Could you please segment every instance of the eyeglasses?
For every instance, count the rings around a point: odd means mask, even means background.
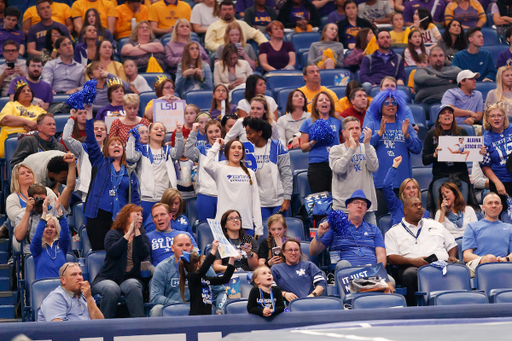
[[[4,49],[3,52],[10,53],[18,52],[18,49]]]
[[[391,100],[385,100],[384,102],[384,106],[388,106],[390,105],[397,106],[397,102],[395,100],[389,101]]]
[[[284,250],[284,252],[295,253],[301,252],[300,251],[300,249],[287,249],[289,250]]]
[[[489,115],[489,118],[492,119],[503,119],[504,117],[504,115],[499,114],[497,115]]]
[[[366,207],[367,205],[367,203],[365,201],[361,200],[354,200],[349,203],[350,204],[354,204],[354,205]]]
[[[69,262],[71,263],[67,263],[63,271],[62,272],[61,277],[63,277],[67,269],[71,266],[76,266],[80,267],[80,264],[79,263],[75,263]]]
[[[59,33],[54,33],[50,36],[55,37],[59,37],[62,35]]]
[[[241,221],[241,218],[239,217],[231,217],[227,218],[227,221]]]

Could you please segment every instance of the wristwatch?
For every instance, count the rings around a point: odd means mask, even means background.
[[[314,290],[311,294],[315,297],[319,296],[318,295]]]

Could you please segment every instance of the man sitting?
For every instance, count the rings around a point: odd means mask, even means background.
[[[315,96],[322,91],[329,93],[333,100],[335,104],[335,110],[337,117],[343,111],[339,100],[335,93],[331,90],[321,85],[321,81],[320,70],[317,65],[313,64],[309,64],[304,67],[303,72],[304,82],[305,80],[305,86],[299,88],[304,94],[307,100],[308,113],[312,111],[312,102]]]
[[[191,7],[186,1],[176,0],[157,1],[150,6],[148,16],[152,31],[157,35],[160,36],[164,35],[168,33],[172,33],[176,22],[179,18],[188,20],[189,22],[191,13]]]
[[[69,32],[73,32],[74,28],[73,23],[71,17],[71,9],[69,5],[65,3],[57,2],[51,0],[49,1],[52,15],[51,19],[56,22],[66,26]],[[25,34],[28,34],[30,27],[37,24],[37,23],[41,22],[41,18],[38,13],[36,5],[30,7],[24,12],[23,16],[22,25],[22,29]]]
[[[21,31],[17,29],[18,21],[21,14],[20,10],[15,7],[10,7],[6,9],[4,15],[4,19],[3,26],[0,30],[0,44],[3,45],[3,43],[9,40],[14,41],[18,43],[20,47],[19,52],[23,55],[25,51],[25,34]]]
[[[350,116],[357,118],[360,122],[364,122],[364,117],[365,119],[366,112],[368,105],[368,100],[366,92],[363,87],[353,88],[349,96],[350,107],[344,111],[340,115],[341,117],[346,118]]]
[[[63,321],[75,321],[86,320],[103,319],[104,317],[91,294],[91,290],[89,282],[83,279],[82,271],[78,263],[67,262],[60,268],[59,273],[61,285],[47,296],[41,305],[38,315],[38,322]]]
[[[426,260],[429,257],[435,256],[437,260],[457,262],[457,244],[452,234],[437,221],[430,219],[423,219],[424,210],[420,199],[415,197],[405,199],[404,204],[404,217],[400,223],[393,226],[385,235],[385,242],[386,250],[390,264],[399,266],[398,275],[403,287],[407,288],[406,302],[408,306],[417,306],[415,293],[418,289],[417,270],[422,266],[429,264]]]
[[[481,75],[468,70],[462,70],[457,76],[457,80],[458,88],[451,89],[445,92],[442,98],[441,103],[444,105],[449,105],[453,107],[456,121],[459,124],[463,123],[472,125],[478,122],[480,122],[483,116],[483,101],[481,92],[476,90],[476,85],[477,79]]]
[[[18,77],[22,77],[26,75],[26,68],[24,64],[19,62],[18,59],[20,50],[20,46],[17,42],[10,40],[3,43],[3,47],[2,54],[5,60],[4,64],[0,65],[0,84],[1,96],[3,97],[7,96],[10,85],[13,80]]]
[[[472,277],[475,277],[475,269],[480,264],[495,262],[510,262],[512,258],[512,225],[499,220],[500,215],[503,207],[499,196],[495,193],[491,192],[484,198],[483,205],[483,209],[485,213],[485,219],[468,224],[464,232],[462,249],[465,262],[471,272]]]

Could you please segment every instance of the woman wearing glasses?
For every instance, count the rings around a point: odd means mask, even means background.
[[[392,167],[394,158],[401,155],[403,166],[397,170],[397,175],[393,183],[393,187],[396,195],[403,179],[408,178],[412,178],[412,167],[410,159],[410,153],[419,154],[422,149],[422,144],[411,124],[406,117],[406,96],[404,92],[400,91],[387,90],[379,93],[373,100],[367,111],[363,126],[370,128],[373,133],[370,143],[376,150],[379,161],[379,169],[373,173],[375,187],[377,194],[378,205],[376,216],[388,213],[388,209],[383,189],[384,183],[384,179],[388,170]]]
[[[238,211],[234,210],[228,210],[222,215],[221,224],[222,229],[226,238],[240,253],[240,258],[235,261],[235,271],[254,271],[258,266],[258,245],[257,240],[246,234],[246,233],[242,226],[242,219]],[[226,271],[229,260],[229,258],[221,259],[219,254],[217,254],[217,258],[213,264],[214,269],[217,273]]]
[[[154,34],[147,21],[142,21],[137,23],[132,32],[127,43],[123,47],[121,50],[121,55],[123,60],[128,59],[134,60],[138,68],[138,72],[146,72],[149,60],[152,56],[156,59],[162,69],[166,69],[165,58],[165,52],[164,47],[159,40],[155,38]]]
[[[283,245],[281,254],[282,263],[273,265],[271,269],[274,280],[277,286],[281,288],[283,297],[286,301],[290,302],[295,299],[299,298],[320,296],[326,288],[327,282],[322,271],[313,263],[302,259],[306,257],[302,254],[300,242],[294,239],[288,239]]]

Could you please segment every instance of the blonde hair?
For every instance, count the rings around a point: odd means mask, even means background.
[[[413,182],[417,188],[418,190],[418,194],[417,198],[421,200],[421,189],[416,179],[412,178],[406,178],[401,184],[399,188],[399,198],[402,202],[403,201],[407,198],[404,197],[405,188],[409,182]]]
[[[244,48],[246,44],[243,31],[239,23],[235,21],[233,21],[226,26],[224,37],[224,43],[225,45],[229,43],[230,43],[229,36],[229,32],[234,29],[238,30],[240,34],[240,39],[239,43],[241,43]]]
[[[264,117],[263,115],[263,120],[267,121],[272,127],[274,123],[273,119],[273,115],[270,111],[270,107],[265,97],[266,96],[259,94],[261,95],[257,95],[251,99],[250,103],[255,102],[253,101],[259,102],[264,106],[265,112]]]
[[[27,169],[33,176],[33,180],[34,180],[33,184],[37,183],[36,176],[34,172],[30,167],[23,163],[19,163],[13,168],[11,178],[11,193],[20,193],[21,191],[21,187],[19,183],[19,169],[23,167]]]
[[[176,217],[180,217],[184,212],[185,207],[185,204],[182,198],[182,196],[179,190],[173,188],[169,188],[164,191],[164,192],[160,201],[162,203],[168,204],[169,208],[176,197],[179,197],[180,201],[180,210],[179,208],[177,215],[176,213]]]
[[[53,220],[55,225],[56,233],[56,235],[53,241],[54,242],[59,239],[61,228],[60,224],[57,218],[52,215],[48,214],[42,219],[45,220],[47,223],[51,220]],[[43,237],[42,242],[42,247],[44,248],[48,245],[44,239]]]
[[[483,119],[483,127],[484,129],[489,131],[492,129],[491,125],[488,120],[488,118],[491,112],[495,110],[500,110],[504,117],[503,127],[504,129],[508,128],[509,124],[509,121],[504,108],[503,107],[503,103],[502,101],[498,101],[498,102],[488,107],[485,111]]]
[[[261,271],[265,270],[263,269],[268,269],[270,272],[270,268],[269,267],[265,265],[261,265],[260,267],[259,265],[257,269],[253,271],[252,278],[253,284],[256,288],[257,287],[256,280],[258,277]]]
[[[140,97],[136,94],[127,94],[123,96],[123,105],[139,105],[140,103]]]
[[[138,40],[138,31],[140,27],[143,23],[144,24],[148,25],[150,33],[150,42],[154,40],[155,38],[155,36],[151,27],[148,21],[142,20],[144,21],[141,21],[136,24],[129,37],[129,41],[133,41],[137,42]]]
[[[328,28],[330,25],[334,25],[337,29],[337,25],[333,23],[329,23],[323,28],[322,33],[320,39],[320,41],[325,41],[326,39],[326,32]],[[339,39],[337,34],[333,41],[339,42]]]
[[[502,81],[503,73],[508,70],[512,70],[512,67],[507,65],[499,68],[497,72],[496,79],[496,96],[498,101],[510,101],[504,97],[503,94],[503,85]]]
[[[172,42],[176,42],[178,37],[177,34],[177,30],[179,26],[181,23],[185,23],[189,26],[190,30],[190,32],[187,39],[190,43],[191,37],[190,39],[191,35],[192,28],[190,22],[186,19],[181,18],[176,21],[174,27],[171,37],[170,41]]]

